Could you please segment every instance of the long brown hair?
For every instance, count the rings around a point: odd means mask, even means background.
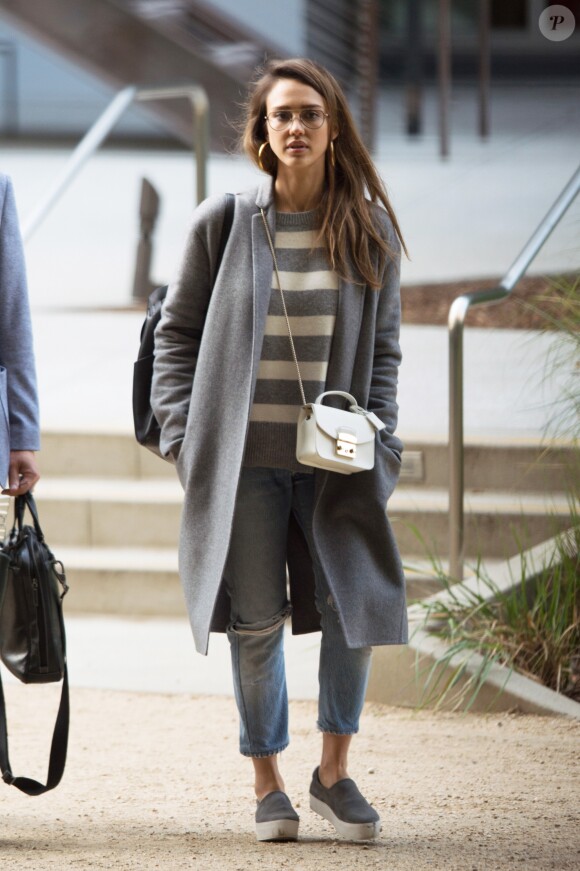
[[[311,60],[299,58],[286,60],[271,60],[262,70],[252,89],[246,105],[245,122],[241,138],[242,148],[254,163],[275,178],[277,171],[277,160],[269,147],[263,150],[260,165],[258,154],[261,145],[267,140],[265,126],[266,102],[269,92],[279,79],[293,79],[314,88],[324,100],[329,116],[329,128],[338,130],[338,135],[334,140],[334,166],[331,162],[330,149],[326,152],[326,172],[327,184],[319,207],[321,214],[320,236],[324,237],[332,267],[341,277],[365,283],[378,290],[386,261],[393,258],[395,253],[376,227],[369,201],[382,204],[389,216],[405,254],[409,256],[385,187],[357,130],[342,89],[332,75],[323,67]],[[358,275],[349,275],[349,265],[353,265]],[[378,252],[378,262],[374,259],[373,250]]]

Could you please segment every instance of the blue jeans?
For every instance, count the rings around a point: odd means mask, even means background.
[[[240,716],[240,752],[245,756],[262,757],[277,754],[288,746],[288,705],[284,657],[284,624],[291,612],[287,591],[286,558],[286,541],[290,511],[294,514],[306,538],[313,562],[316,582],[316,606],[321,616],[322,637],[320,650],[318,728],[324,732],[345,735],[357,733],[365,695],[370,664],[371,647],[348,649],[331,594],[313,545],[312,526],[314,495],[314,475],[306,473],[295,473],[282,469],[244,468],[241,474],[230,545],[224,578],[231,600],[231,620],[228,630],[231,653],[235,697]]]

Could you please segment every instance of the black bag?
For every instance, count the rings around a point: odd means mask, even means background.
[[[4,593],[6,586],[8,573],[8,569],[10,561],[8,556],[0,549],[0,610],[1,610],[3,601]]]
[[[14,524],[8,539],[0,545],[0,658],[12,674],[24,683],[48,683],[63,680],[61,699],[53,736],[47,782],[46,786],[25,777],[13,777],[9,761],[5,703],[0,678],[0,765],[4,781],[31,795],[38,795],[56,787],[62,778],[66,760],[69,722],[69,704],[65,630],[62,609],[62,600],[68,589],[64,568],[47,546],[40,525],[35,502],[31,493],[16,498]],[[27,526],[22,523],[26,506],[32,516],[34,526]],[[2,592],[2,564],[4,568],[4,589]]]
[[[138,358],[134,365],[133,382],[133,415],[135,435],[138,443],[160,456],[160,428],[150,404],[154,359],[154,331],[161,317],[162,308],[168,288],[164,286],[153,291],[148,299],[147,314],[141,330]],[[218,273],[233,221],[235,201],[234,195],[227,193],[226,204],[215,271],[214,275]]]

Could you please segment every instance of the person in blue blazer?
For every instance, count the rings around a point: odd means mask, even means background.
[[[15,496],[23,494],[32,488],[40,477],[34,453],[40,448],[39,420],[35,365],[24,256],[12,184],[6,175],[0,174],[0,485],[3,495]]]

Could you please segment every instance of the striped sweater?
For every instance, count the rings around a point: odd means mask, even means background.
[[[312,402],[324,390],[338,302],[338,277],[330,267],[322,240],[316,243],[316,211],[299,213],[277,213],[275,242],[276,256],[307,402]],[[243,465],[288,469],[294,471],[306,471],[306,467],[298,463],[295,456],[296,426],[302,401],[279,290],[273,269],[271,294]]]

